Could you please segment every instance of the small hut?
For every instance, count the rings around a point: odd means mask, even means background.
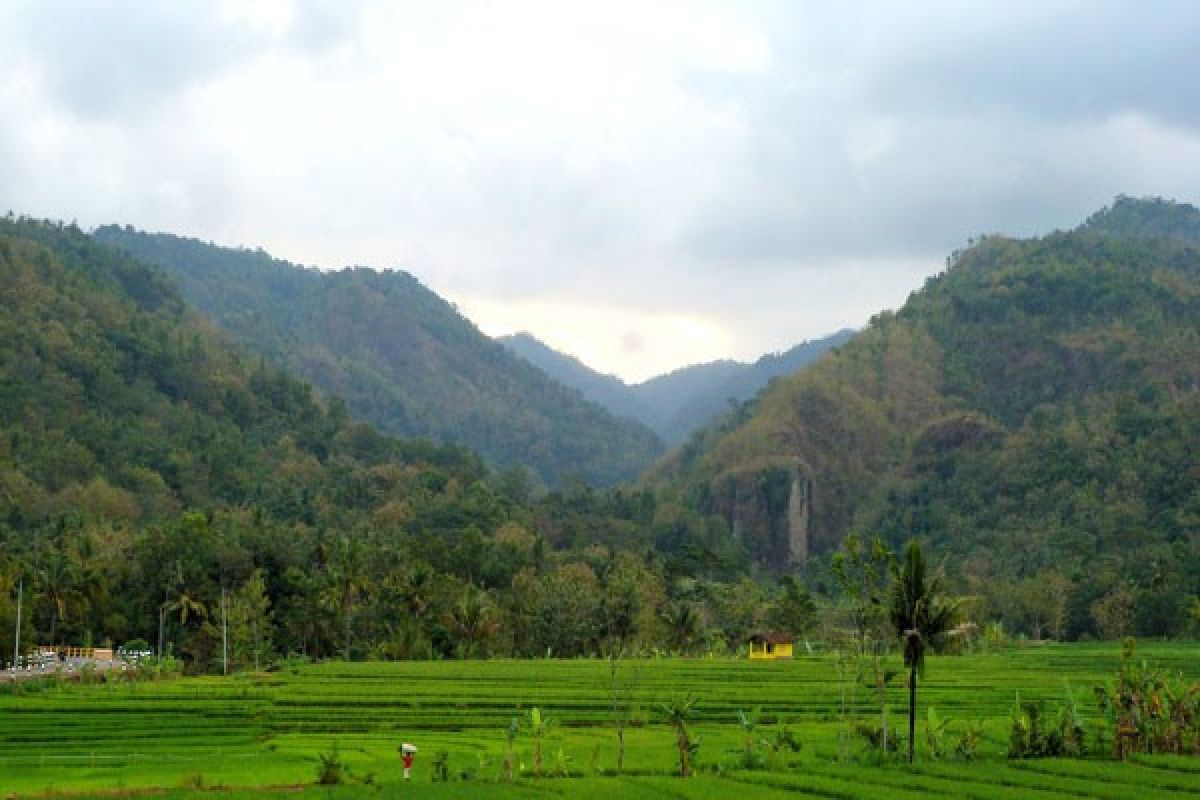
[[[793,658],[793,639],[789,634],[778,632],[756,633],[749,638],[749,659],[754,660],[787,659]]]

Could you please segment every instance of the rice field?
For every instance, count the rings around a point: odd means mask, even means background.
[[[1124,764],[1106,759],[1105,731],[1091,688],[1115,675],[1120,646],[1084,644],[1032,647],[991,654],[933,657],[919,694],[918,764],[881,762],[846,720],[878,723],[877,699],[869,686],[841,681],[832,656],[801,657],[792,662],[763,663],[724,659],[659,659],[622,661],[617,675],[629,708],[624,769],[616,776],[617,743],[612,722],[609,663],[599,660],[297,664],[263,675],[84,685],[47,683],[0,687],[0,797],[109,796],[154,789],[157,797],[258,797],[269,796],[358,797],[659,797],[988,798],[1200,798],[1200,757],[1144,755]],[[1006,758],[1010,710],[1019,691],[1021,699],[1058,703],[1070,692],[1088,717],[1090,758],[1015,761]],[[656,711],[657,704],[685,694],[698,698],[689,731],[700,740],[694,778],[677,778],[675,736]],[[925,743],[925,709],[932,706],[945,721],[950,742],[971,723],[984,731],[976,759],[934,758]],[[513,743],[518,778],[505,781],[506,732],[514,718],[524,721],[535,706],[554,723],[542,739],[544,775],[534,776],[534,739],[524,726]],[[781,748],[750,770],[743,758],[747,738],[737,714],[757,707],[761,717],[750,739],[774,741],[785,728],[800,744],[799,750]],[[1200,676],[1200,645],[1142,644],[1138,655],[1194,678]],[[347,773],[344,786],[313,788],[319,764],[336,748]],[[904,729],[907,693],[898,677],[888,693],[889,726]],[[404,786],[397,749],[403,740],[419,746],[412,786]],[[434,782],[437,752],[444,751],[448,782]]]

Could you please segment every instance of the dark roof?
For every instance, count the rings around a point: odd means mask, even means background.
[[[755,642],[764,642],[772,644],[792,644],[793,638],[789,633],[777,632],[757,633],[750,635],[750,641]]]

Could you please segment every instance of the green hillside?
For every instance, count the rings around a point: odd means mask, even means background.
[[[953,559],[964,588],[1006,608],[1025,608],[1048,626],[1050,616],[1076,633],[1095,631],[1094,603],[1108,601],[1126,626],[1135,615],[1139,630],[1171,630],[1185,614],[1184,606],[1200,589],[1200,278],[1200,212],[1183,204],[1120,198],[1077,230],[1025,241],[990,235],[949,258],[946,271],[928,280],[897,313],[879,314],[863,332],[809,369],[777,382],[755,402],[691,439],[660,475],[701,512],[721,518],[763,563],[780,570],[833,548],[847,532],[881,533],[893,546],[916,534]]]
[[[110,225],[97,230],[94,237],[168,271],[187,300],[250,348],[312,383],[323,392],[344,398],[350,413],[391,433],[458,443],[478,451],[490,463],[499,467],[526,466],[551,486],[578,476],[598,486],[632,478],[660,454],[662,445],[651,431],[631,420],[617,418],[547,376],[484,335],[450,305],[405,272],[354,268],[328,272],[301,268],[258,251],[231,249],[164,234],[147,234]]]
[[[478,459],[463,450],[397,443],[349,421],[341,403],[319,404],[306,386],[234,348],[200,318],[188,311],[168,279],[159,271],[99,245],[73,227],[11,218],[0,222],[0,286],[3,292],[0,339],[0,467],[5,491],[0,492],[0,518],[15,528],[76,512],[131,522],[145,521],[189,507],[219,507],[254,502],[281,511],[293,492],[329,493],[355,470],[392,459],[430,459],[465,477],[482,474]]]
[[[173,609],[166,636],[193,659],[206,664],[215,644],[211,623],[223,586],[242,587],[262,569],[277,619],[291,631],[287,647],[321,648],[337,628],[336,581],[368,556],[360,540],[367,529],[378,537],[369,557],[377,564],[393,559],[399,535],[433,536],[448,554],[467,528],[491,530],[519,511],[519,481],[509,495],[491,491],[480,458],[461,448],[395,440],[350,419],[340,401],[318,402],[310,388],[238,349],[186,307],[163,273],[99,244],[74,227],[9,217],[0,220],[0,632],[12,646],[18,578],[25,587],[24,642],[154,639],[159,615]]]

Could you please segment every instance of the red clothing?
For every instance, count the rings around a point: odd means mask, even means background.
[[[414,758],[413,754],[409,753],[403,753],[403,763],[405,769],[411,769],[413,762]]]

